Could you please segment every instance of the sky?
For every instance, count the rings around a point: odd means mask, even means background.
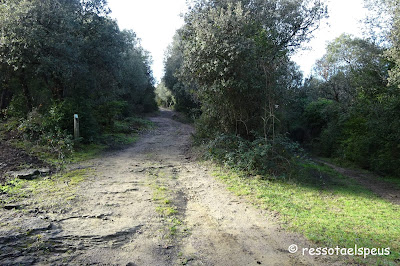
[[[186,0],[108,0],[109,7],[112,10],[111,17],[116,19],[121,29],[130,29],[136,32],[137,35],[141,40],[142,47],[152,54],[153,63],[152,67],[154,76],[158,84],[162,77],[164,69],[163,64],[165,51],[171,42],[176,30],[183,25],[183,19],[180,15],[186,11]],[[320,27],[314,34],[314,39],[305,45],[309,47],[307,50],[301,50],[291,58],[300,66],[306,78],[310,74],[315,61],[324,56],[326,44],[343,33],[347,33],[362,37],[361,22],[366,13],[363,7],[363,0],[325,0],[328,5],[329,18],[321,23]]]
[[[362,28],[363,24],[362,21],[368,13],[364,7],[364,0],[327,0],[328,10],[329,19],[322,21],[318,30],[313,33],[314,37],[310,42],[304,45],[311,47],[310,51],[307,49],[298,51],[292,58],[300,67],[303,72],[305,77],[308,77],[316,60],[320,59],[324,55],[326,50],[325,48],[327,44],[344,33],[352,34],[357,37],[362,37]]]
[[[111,16],[117,20],[120,29],[130,29],[137,33],[137,37],[141,39],[141,43],[144,49],[150,52],[153,60],[153,74],[158,83],[161,80],[164,70],[163,64],[165,51],[171,42],[176,30],[180,28],[183,24],[183,18],[179,15],[186,11],[186,0],[108,0],[108,5],[112,11]]]

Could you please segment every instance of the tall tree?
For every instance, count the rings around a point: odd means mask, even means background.
[[[391,0],[390,3],[392,7],[393,27],[391,28],[390,37],[392,43],[392,47],[387,51],[387,57],[395,63],[395,67],[389,71],[390,76],[390,80],[391,84],[397,85],[400,89],[400,0]]]
[[[314,150],[323,155],[337,157],[350,161],[362,167],[368,168],[386,174],[399,175],[396,165],[399,161],[399,148],[397,144],[400,131],[399,123],[400,119],[398,109],[400,99],[397,88],[388,82],[389,74],[393,63],[387,60],[385,53],[386,49],[371,39],[361,39],[344,34],[327,45],[327,53],[316,63],[314,82],[308,84],[309,102],[304,105],[303,117],[310,144],[314,146]]]
[[[318,78],[325,82],[319,88],[319,96],[330,99],[343,104],[349,105],[360,95],[371,98],[377,97],[386,91],[388,69],[391,64],[384,58],[384,49],[376,44],[368,40],[352,37],[351,35],[343,34],[327,45],[327,52],[321,59],[317,61],[314,72]]]
[[[173,94],[174,98],[174,106],[175,110],[186,113],[187,115],[196,116],[198,112],[199,106],[196,97],[193,93],[196,86],[192,83],[188,82],[186,83],[182,82],[179,78],[179,70],[181,69],[183,62],[183,53],[181,35],[180,30],[178,30],[173,39],[172,44],[168,48],[166,52],[164,64],[165,75],[164,73],[163,81],[167,89]]]
[[[51,90],[53,98],[60,99],[64,96],[64,91],[66,83],[72,78],[75,69],[79,64],[79,42],[77,35],[79,28],[78,16],[80,11],[80,5],[79,1],[65,1],[61,0],[53,1],[16,1],[12,0],[3,5],[3,14],[0,18],[4,37],[1,46],[0,57],[3,62],[14,68],[15,73],[18,74],[20,83],[29,109],[33,108],[32,90],[29,83],[36,77],[41,77]]]
[[[279,103],[277,82],[280,77],[280,69],[285,68],[290,54],[303,42],[307,40],[318,26],[318,22],[325,14],[324,5],[318,1],[197,1],[190,13],[186,17],[186,24],[182,31],[183,55],[182,77],[188,81],[196,83],[199,87],[196,92],[202,104],[203,114],[207,117],[217,130],[225,132],[234,132],[250,138],[252,130],[260,130],[260,125],[264,125],[262,130],[265,136],[274,136],[277,119],[276,114],[276,107]]]

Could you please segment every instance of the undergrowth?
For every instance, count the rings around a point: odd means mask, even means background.
[[[153,128],[154,124],[150,121],[139,117],[129,117],[122,120],[116,120],[112,127],[107,128],[102,134],[88,138],[75,140],[67,131],[63,131],[56,126],[57,118],[46,117],[34,110],[30,113],[26,119],[10,119],[0,124],[0,135],[12,145],[29,153],[54,166],[61,168],[67,163],[83,161],[94,157],[106,149],[118,149],[133,143],[137,140],[138,135],[141,131]],[[43,122],[49,120],[53,122]]]
[[[369,248],[385,248],[390,247],[391,252],[390,256],[370,256],[365,259],[359,256],[348,257],[349,261],[358,264],[394,265],[400,262],[400,207],[377,196],[354,180],[341,175],[329,167],[319,165],[311,161],[297,144],[282,136],[276,138],[272,141],[260,137],[250,141],[233,135],[220,135],[199,147],[204,154],[205,159],[210,159],[219,165],[213,174],[228,185],[229,189],[239,195],[247,197],[253,204],[279,214],[280,220],[287,229],[301,233],[315,244],[315,247],[344,248],[364,247]]]
[[[278,136],[274,139],[266,139],[263,137],[258,137],[253,140],[247,140],[236,135],[231,135],[221,134],[208,142],[204,147],[206,150],[205,155],[206,159],[211,159],[227,166],[233,167],[252,174],[266,174],[276,176],[281,176],[290,172],[292,168],[294,159],[297,159],[304,156],[304,153],[298,144],[283,136]]]

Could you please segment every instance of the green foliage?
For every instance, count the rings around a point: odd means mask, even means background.
[[[126,119],[120,120],[114,122],[113,127],[109,128],[106,132],[98,137],[98,142],[104,144],[109,148],[120,148],[133,143],[137,140],[138,136],[136,135],[140,132],[151,128],[154,126],[152,122],[148,120],[142,118],[136,117],[127,117]]]
[[[179,73],[181,66],[182,68],[183,60],[182,45],[180,32],[178,31],[175,35],[172,44],[168,48],[165,61],[165,73],[163,78],[163,82],[166,88],[172,93],[174,100],[174,109],[177,111],[182,112],[191,117],[197,118],[199,116],[199,112],[200,106],[193,92],[196,87],[195,85],[186,83],[179,79]]]
[[[185,17],[185,24],[177,33],[172,44],[169,48],[165,62],[165,74],[163,81],[176,100],[175,108],[195,116],[200,116],[196,121],[196,138],[199,143],[206,143],[210,157],[232,166],[251,172],[281,174],[290,170],[292,157],[297,155],[298,145],[279,134],[285,134],[288,126],[287,119],[290,115],[285,108],[292,100],[293,92],[300,86],[302,77],[298,67],[290,59],[291,53],[310,37],[313,30],[318,27],[318,21],[326,15],[324,5],[319,2],[307,1],[211,1],[199,0],[194,2],[192,7]]]
[[[303,42],[307,40],[311,32],[317,27],[317,21],[324,16],[324,6],[318,2],[302,1],[293,2],[287,1],[249,1],[239,2],[223,1],[219,2],[209,1],[198,1],[186,16],[186,23],[179,33],[180,41],[177,45],[180,49],[181,66],[178,77],[188,87],[190,83],[193,88],[192,92],[201,104],[202,117],[206,117],[203,121],[212,122],[208,127],[227,134],[239,134],[249,139],[254,137],[251,132],[259,132],[268,137],[278,133],[278,123],[283,112],[277,109],[285,103],[285,90],[292,87],[298,79],[298,71],[289,60],[290,53]],[[167,63],[179,65],[179,59]]]
[[[164,82],[161,82],[156,88],[155,92],[156,94],[156,101],[159,106],[167,107],[171,107],[174,106],[175,102],[175,99],[170,90],[165,86]]]
[[[399,54],[400,48],[400,11],[399,4],[397,0],[390,0],[387,4],[389,11],[389,16],[393,19],[393,23],[390,34],[390,39],[392,43],[392,47],[386,51],[386,55],[390,60],[394,62],[395,66],[389,71],[389,80],[391,84],[397,86],[398,89],[400,89],[400,52]]]
[[[335,105],[333,101],[325,99],[320,99],[317,101],[312,102],[305,107],[304,114],[308,127],[313,132],[313,136],[316,136],[320,134],[322,129],[326,127],[329,121],[333,120],[337,116],[337,112],[335,109]]]
[[[360,166],[365,168],[369,166],[368,160],[370,152],[370,148],[372,145],[371,139],[369,139],[370,135],[368,133],[368,129],[367,122],[364,118],[355,116],[347,119],[343,126],[343,140],[341,144],[341,149],[343,158],[353,162]]]
[[[312,102],[307,105],[304,110],[303,115],[304,126],[307,130],[311,148],[324,156],[330,157],[338,147],[338,139],[341,135],[341,127],[340,129],[341,122],[339,118],[340,108],[336,102],[322,98]]]
[[[368,40],[354,38],[348,35],[342,35],[327,46],[327,54],[317,62],[316,71],[317,76],[308,80],[303,87],[306,95],[301,103],[294,103],[304,105],[297,114],[297,120],[302,122],[296,126],[303,129],[307,137],[303,138],[305,145],[318,154],[328,157],[338,158],[343,161],[347,161],[360,167],[372,170],[382,175],[399,176],[398,165],[400,161],[400,152],[398,144],[398,137],[400,133],[399,114],[399,92],[396,87],[388,83],[388,72],[393,65],[384,58],[384,48],[380,47]],[[292,117],[296,119],[296,114]]]
[[[20,124],[18,127],[18,132],[23,138],[43,147],[47,147],[49,153],[54,155],[59,160],[64,161],[66,157],[71,154],[73,147],[73,143],[71,135],[68,135],[66,131],[61,129],[58,123],[62,118],[62,114],[58,113],[57,104],[49,111],[48,115],[42,115],[35,109],[29,113],[27,119],[22,119]]]
[[[123,101],[108,101],[96,107],[97,115],[96,113],[97,120],[101,126],[102,125],[105,128],[113,127],[114,125],[114,121],[121,115],[123,111],[127,106],[127,102]]]
[[[67,136],[73,133],[73,114],[79,114],[82,140],[86,142],[94,141],[100,132],[112,128],[115,119],[120,119],[145,112],[150,112],[157,109],[154,92],[154,82],[150,68],[151,61],[148,53],[144,51],[134,33],[130,31],[120,31],[116,22],[109,17],[105,1],[29,0],[12,0],[0,3],[1,40],[0,45],[0,88],[2,114],[7,118],[21,118],[25,121],[21,127],[22,133],[30,139],[37,141],[45,134],[47,139],[65,139],[65,143],[69,142]],[[50,144],[55,149],[65,144],[58,141]]]
[[[97,156],[105,150],[115,148],[120,148],[133,143],[138,139],[138,133],[153,128],[154,124],[149,120],[137,117],[128,117],[121,120],[115,120],[113,127],[108,129],[107,133],[102,134],[98,136],[95,143],[75,143],[73,154],[67,160],[74,163],[91,159]]]
[[[207,152],[207,156],[233,168],[255,174],[262,174],[281,175],[288,174],[291,170],[293,157],[298,157],[302,156],[302,151],[298,144],[293,142],[287,138],[282,136],[277,137],[275,140],[269,140],[259,137],[252,141],[250,141],[234,135],[220,135],[206,145]]]
[[[3,110],[3,113],[6,118],[13,117],[17,118],[21,118],[26,117],[26,116],[29,111],[26,105],[26,102],[22,95],[18,94],[16,95],[14,95],[14,96],[8,106],[8,107]]]

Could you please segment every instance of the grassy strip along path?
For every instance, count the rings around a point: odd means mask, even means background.
[[[281,221],[286,224],[286,228],[303,234],[314,243],[312,247],[345,248],[364,247],[369,249],[376,248],[384,249],[389,247],[391,254],[387,256],[375,256],[371,255],[365,256],[347,256],[350,262],[372,265],[395,265],[400,263],[400,206],[389,202],[377,196],[353,180],[337,173],[330,168],[321,166],[311,163],[303,164],[304,170],[298,174],[297,180],[286,180],[255,178],[251,178],[240,172],[222,168],[217,169],[213,174],[229,186],[229,189],[239,195],[244,195],[257,206],[277,212]]]

